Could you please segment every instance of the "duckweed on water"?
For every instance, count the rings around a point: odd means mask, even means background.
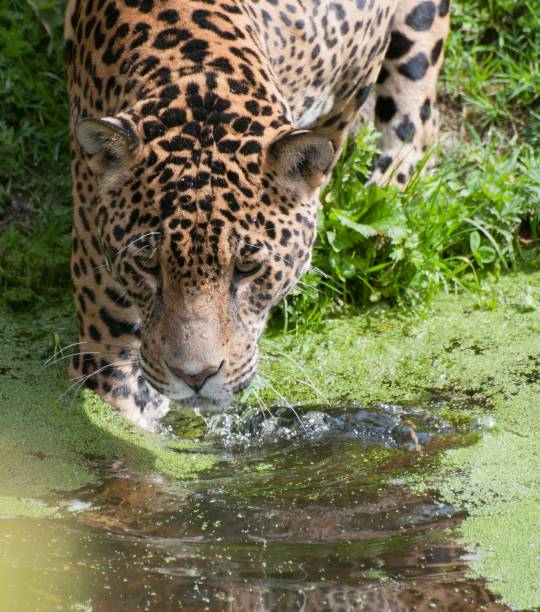
[[[501,281],[496,298],[498,305],[485,309],[478,307],[477,298],[459,297],[440,297],[427,319],[401,321],[394,317],[360,317],[328,323],[322,333],[311,337],[279,337],[265,341],[266,352],[270,359],[263,362],[263,377],[271,382],[267,389],[262,383],[258,395],[272,397],[272,386],[282,394],[297,401],[314,401],[321,397],[353,397],[362,401],[412,401],[434,397],[445,399],[444,415],[448,418],[448,406],[453,410],[455,424],[474,415],[489,419],[493,430],[474,445],[444,452],[435,473],[413,476],[413,486],[418,490],[437,487],[442,501],[465,509],[469,515],[460,528],[460,541],[472,552],[470,564],[477,573],[487,578],[491,588],[516,608],[540,607],[540,487],[540,272],[508,276]]]
[[[479,443],[471,447],[449,451],[441,458],[440,489],[442,498],[448,503],[456,504],[466,509],[469,515],[461,527],[461,539],[473,553],[470,564],[479,574],[489,577],[491,589],[502,594],[509,603],[518,608],[540,607],[540,411],[540,384],[535,384],[525,389],[516,376],[513,382],[509,381],[505,394],[497,394],[493,399],[493,415],[498,423],[498,432],[494,435],[485,436]],[[538,336],[538,326],[530,331]]]
[[[0,456],[8,459],[0,462],[0,515],[49,515],[55,510],[42,502],[54,492],[75,490],[95,480],[102,464],[117,459],[134,470],[157,471],[172,477],[190,478],[214,464],[211,455],[189,453],[189,444],[146,433],[131,426],[91,393],[85,391],[79,398],[76,393],[62,397],[68,386],[65,374],[65,361],[59,366],[43,369],[42,365],[47,356],[47,339],[51,332],[65,325],[65,316],[62,311],[51,311],[40,317],[18,317],[6,310],[0,313],[2,345],[0,358]]]

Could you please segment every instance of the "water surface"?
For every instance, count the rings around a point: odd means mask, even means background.
[[[460,430],[427,408],[381,404],[366,406],[350,403],[343,407],[297,407],[298,419],[290,408],[272,409],[273,418],[253,409],[211,418],[202,452],[213,452],[218,461],[196,480],[184,481],[133,472],[120,460],[97,465],[100,481],[68,495],[52,496],[49,502],[60,507],[59,517],[53,519],[7,518],[0,520],[0,609],[33,610],[63,609],[84,610],[342,610],[505,609],[480,581],[467,578],[467,557],[451,536],[463,515],[431,494],[413,494],[406,482],[412,475],[431,466],[439,450],[473,439],[475,426]]]

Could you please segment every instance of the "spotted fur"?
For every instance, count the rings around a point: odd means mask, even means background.
[[[257,364],[257,345],[270,309],[293,287],[309,263],[314,240],[319,188],[325,182],[361,107],[376,83],[376,120],[382,134],[382,154],[377,160],[372,180],[404,184],[436,132],[435,86],[449,21],[449,0],[301,0],[68,0],[65,28],[69,88],[74,214],[72,272],[80,329],[80,347],[72,361],[71,373],[132,420],[148,427],[168,409],[168,400],[221,406],[249,384]]]

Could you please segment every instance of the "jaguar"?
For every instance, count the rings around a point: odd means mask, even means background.
[[[374,98],[375,123],[382,137],[371,181],[403,187],[437,135],[436,85],[449,28],[450,0],[68,0],[65,21],[65,49],[68,83],[73,212],[71,271],[79,323],[79,343],[71,359],[70,374],[130,420],[146,428],[154,428],[173,400],[179,405],[218,410],[249,384],[258,363],[258,344],[270,311],[295,285],[309,264],[315,237],[319,196],[367,99]]]

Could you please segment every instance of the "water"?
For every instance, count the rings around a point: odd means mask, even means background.
[[[219,441],[224,447],[238,450],[290,441],[319,442],[344,439],[357,441],[363,445],[378,445],[388,448],[419,451],[435,436],[455,434],[456,430],[449,422],[426,410],[416,407],[404,407],[392,404],[379,403],[368,407],[355,402],[349,402],[338,407],[317,406],[313,407],[280,407],[272,410],[253,407],[241,412],[231,409],[211,417],[207,423],[206,438]],[[174,416],[168,431],[174,431]]]
[[[133,473],[121,461],[99,466],[102,476],[100,483],[63,497],[61,517],[55,519],[5,518],[0,521],[0,610],[284,610],[505,610],[481,581],[468,579],[465,552],[454,543],[453,531],[463,517],[452,507],[440,504],[432,493],[413,494],[407,482],[432,465],[439,450],[466,441],[473,427],[457,428],[428,407],[405,407],[383,404],[367,407],[352,403],[330,409],[318,406],[299,409],[275,408],[270,416],[252,408],[240,414],[231,411],[210,418],[205,438],[219,459],[215,468],[191,482],[171,482],[159,477]],[[166,426],[171,435],[180,433],[173,419]]]

